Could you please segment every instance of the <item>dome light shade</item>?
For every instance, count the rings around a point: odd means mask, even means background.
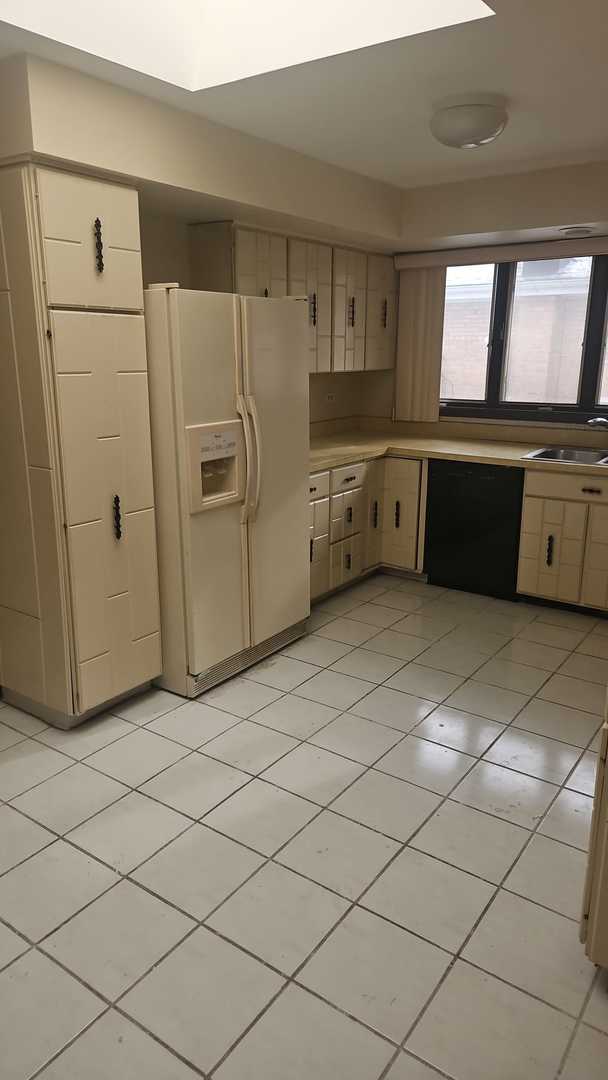
[[[499,99],[489,99],[480,95],[472,99],[455,101],[437,106],[431,118],[430,127],[433,136],[445,146],[461,149],[475,149],[493,142],[504,130],[508,121],[508,114],[504,102]]]

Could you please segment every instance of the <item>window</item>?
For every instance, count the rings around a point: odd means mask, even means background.
[[[456,267],[447,267],[442,358],[441,397],[443,415],[464,415],[572,422],[581,422],[608,407],[608,359],[605,344],[607,320],[608,256],[578,257]]]
[[[444,327],[440,394],[442,399],[484,400],[486,393],[488,346],[494,287],[494,266],[489,264],[447,268],[444,319]]]
[[[513,402],[540,402],[577,404],[582,358],[582,352],[592,259],[585,257],[568,259],[521,262],[517,264],[511,304],[511,313],[505,360],[503,400]]]

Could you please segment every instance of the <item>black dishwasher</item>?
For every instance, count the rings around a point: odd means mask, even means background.
[[[524,470],[516,467],[488,465],[473,463],[430,460],[429,465],[425,552],[425,569],[430,583],[508,599],[515,598]]]

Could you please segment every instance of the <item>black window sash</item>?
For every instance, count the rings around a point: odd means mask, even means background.
[[[486,395],[483,401],[449,399],[440,402],[440,415],[445,416],[497,419],[531,420],[537,422],[581,423],[608,410],[608,406],[598,406],[597,402],[601,372],[608,297],[608,255],[593,257],[582,351],[578,401],[570,405],[529,402],[507,403],[500,398],[502,392],[514,286],[517,263],[496,263],[489,331],[488,359],[486,379]]]

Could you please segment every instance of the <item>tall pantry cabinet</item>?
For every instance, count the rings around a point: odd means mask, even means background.
[[[62,727],[70,727],[109,702],[149,682],[161,672],[157,566],[137,193],[119,185],[27,165],[0,168],[0,332],[2,339],[0,370],[0,511],[4,525],[0,533],[0,680],[5,698]]]

